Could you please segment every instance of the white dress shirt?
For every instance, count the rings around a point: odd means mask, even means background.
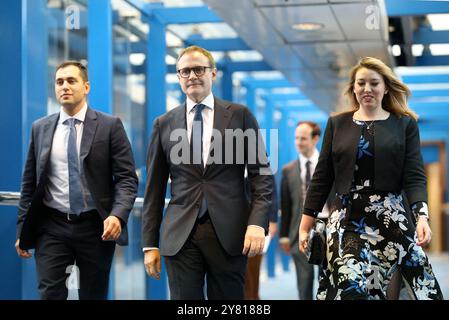
[[[71,117],[61,107],[59,119],[53,136],[53,140],[49,162],[48,183],[46,184],[43,202],[46,206],[50,207],[62,212],[66,213],[70,212],[69,189],[69,179],[67,153],[67,147],[70,130],[70,126],[63,122]],[[77,136],[77,144],[76,142],[79,161],[80,150],[85,118],[87,110],[87,104],[85,104],[81,110],[72,117],[78,120],[75,125]],[[80,167],[82,187],[83,189],[84,207],[83,211],[88,211],[96,208],[84,178],[82,168]]]
[[[314,172],[317,164],[318,163],[319,153],[317,149],[315,148],[312,155],[308,158],[302,154],[300,152],[298,156],[299,157],[300,169],[300,176],[302,183],[302,190],[303,200],[305,201],[306,194],[307,190],[306,189],[306,173],[307,169],[306,164],[309,160],[311,162],[310,166],[310,170],[311,178],[312,178]]]

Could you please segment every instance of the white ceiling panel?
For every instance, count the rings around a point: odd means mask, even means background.
[[[337,18],[340,25],[347,40],[383,40],[383,30],[379,6],[374,6],[370,3],[357,3],[355,4],[336,4],[332,6],[332,9]],[[352,17],[349,20],[348,17]]]
[[[267,63],[282,74],[305,95],[324,111],[340,110],[345,107],[342,97],[342,92],[347,82],[349,71],[361,56],[373,56],[381,59],[390,65],[394,65],[392,57],[388,49],[387,17],[383,0],[359,1],[341,0],[292,0],[288,1],[278,0],[204,0],[222,19],[231,25],[245,42],[255,50],[259,51]],[[296,31],[291,26],[299,23],[318,23],[324,25],[323,29],[314,31]],[[378,27],[373,30],[367,28],[366,19],[369,18],[370,11],[365,11],[369,6],[376,7]]]
[[[286,70],[289,69],[296,69],[296,70],[305,68],[304,64],[295,52],[287,45],[281,46],[275,46],[265,47],[261,50],[264,52],[265,60],[274,68],[279,70],[282,69]]]
[[[335,89],[337,89],[345,86],[345,84],[348,80],[349,76],[350,68],[335,69],[325,68],[318,68],[313,70],[314,74],[321,84],[326,87],[332,87]]]
[[[270,24],[257,8],[256,10],[252,1],[214,1],[207,1],[207,3],[215,12],[233,28],[238,31],[239,36],[250,46],[254,48],[261,45],[278,45],[284,42],[281,36],[272,28],[264,27]],[[236,10],[236,5],[239,9]]]
[[[315,67],[326,67],[336,65],[340,67],[344,67],[353,65],[356,61],[354,57],[350,48],[347,44],[343,42],[344,43],[321,43],[302,45],[292,45],[292,47],[299,56],[304,62],[308,66],[312,68]]]
[[[309,70],[297,70],[287,69],[285,70],[281,70],[282,72],[291,83],[301,88],[312,87],[316,86],[318,80],[313,72]]]
[[[299,5],[318,4],[326,4],[329,2],[326,0],[292,0],[288,1],[282,0],[253,0],[256,5],[262,5],[283,6]]]
[[[325,5],[318,5],[316,6],[303,6],[281,7],[265,7],[259,8],[279,33],[285,38],[287,42],[316,41],[328,41],[343,40],[344,38],[331,10],[329,6]],[[293,29],[292,26],[299,23],[316,23],[324,25],[323,29],[311,31],[301,31]]]
[[[371,0],[329,0],[330,3],[350,3],[348,2],[355,3],[365,3],[374,2]]]
[[[392,56],[389,54],[387,45],[380,46],[378,41],[373,41],[369,42],[363,41],[359,42],[350,42],[349,45],[352,49],[357,60],[365,56],[369,56],[381,59],[388,64],[392,65]]]

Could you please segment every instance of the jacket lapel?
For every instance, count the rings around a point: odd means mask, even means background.
[[[189,155],[190,153],[190,146],[189,141],[187,135],[187,130],[186,109],[186,102],[173,110],[170,116],[169,122],[170,124],[170,132],[173,132],[174,130],[181,129],[186,135],[181,138],[181,142],[187,142],[187,146],[182,148],[189,148]],[[193,164],[188,166],[196,170],[198,174],[203,175],[203,169],[200,164]],[[192,161],[192,156],[190,156],[189,161]]]
[[[186,115],[186,103],[185,103],[174,109],[173,110],[171,116],[169,120],[171,129],[172,131],[176,129],[183,129],[187,130]]]
[[[86,114],[83,131],[80,150],[80,162],[83,162],[90,150],[97,127],[98,123],[97,122],[97,115],[95,111],[88,107]]]
[[[344,142],[348,145],[353,147],[353,154],[357,155],[358,147],[360,139],[362,127],[353,122],[353,112],[350,112],[345,118],[342,127],[345,132],[342,136],[346,141]],[[356,156],[355,158],[354,156],[354,164],[355,162]]]
[[[44,125],[41,144],[40,149],[41,149],[39,157],[39,167],[38,178],[41,174],[45,169],[49,159],[50,153],[52,146],[53,138],[59,118],[59,113],[55,113],[49,117]]]

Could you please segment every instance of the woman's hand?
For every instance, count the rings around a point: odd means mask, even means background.
[[[420,246],[424,246],[430,243],[431,239],[431,232],[432,234],[430,227],[428,223],[428,218],[425,216],[419,216],[418,219],[416,229],[418,240],[417,245]]]
[[[306,250],[308,245],[308,236],[313,227],[315,222],[315,218],[307,215],[303,214],[301,218],[301,221],[299,229],[299,250],[304,254]]]

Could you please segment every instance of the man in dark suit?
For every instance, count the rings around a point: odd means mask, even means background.
[[[33,122],[31,139],[23,176],[18,215],[16,249],[20,257],[27,258],[32,257],[28,249],[34,248],[38,278],[38,287],[41,299],[66,299],[68,294],[66,280],[75,262],[79,272],[79,299],[107,299],[109,274],[116,243],[124,246],[128,242],[126,224],[136,196],[138,183],[130,144],[120,119],[94,110],[87,106],[87,98],[90,88],[86,67],[77,61],[67,61],[57,67],[55,79],[55,94],[61,105],[61,111]]]
[[[298,234],[302,213],[303,205],[308,185],[309,184],[319,157],[319,153],[316,147],[320,137],[321,132],[320,128],[316,123],[307,121],[303,122],[299,122],[295,131],[295,144],[298,151],[298,158],[284,166],[282,171],[281,188],[281,219],[280,242],[281,247],[285,253],[292,256],[295,266],[297,277],[297,283],[300,300],[313,300],[313,292],[314,270],[313,265],[309,264],[305,255],[299,251],[299,239]],[[328,215],[327,209],[321,213],[320,219],[326,219]]]
[[[208,51],[199,47],[193,46],[182,50],[177,62],[177,74],[181,87],[187,98],[186,102],[155,120],[147,160],[147,179],[144,202],[142,234],[145,266],[148,274],[158,280],[160,269],[160,256],[164,256],[168,276],[171,299],[204,299],[204,282],[206,277],[208,299],[244,299],[244,278],[246,263],[246,255],[253,256],[262,253],[268,221],[268,212],[271,204],[272,178],[262,139],[258,138],[258,123],[246,107],[221,100],[212,95],[211,88],[217,72],[213,58]],[[246,167],[252,193],[251,207],[245,197],[244,173]],[[164,217],[163,212],[167,181],[171,177],[171,198]],[[242,139],[239,144],[238,132],[255,133],[255,141],[248,142],[249,138]],[[259,155],[254,158],[256,146]]]

